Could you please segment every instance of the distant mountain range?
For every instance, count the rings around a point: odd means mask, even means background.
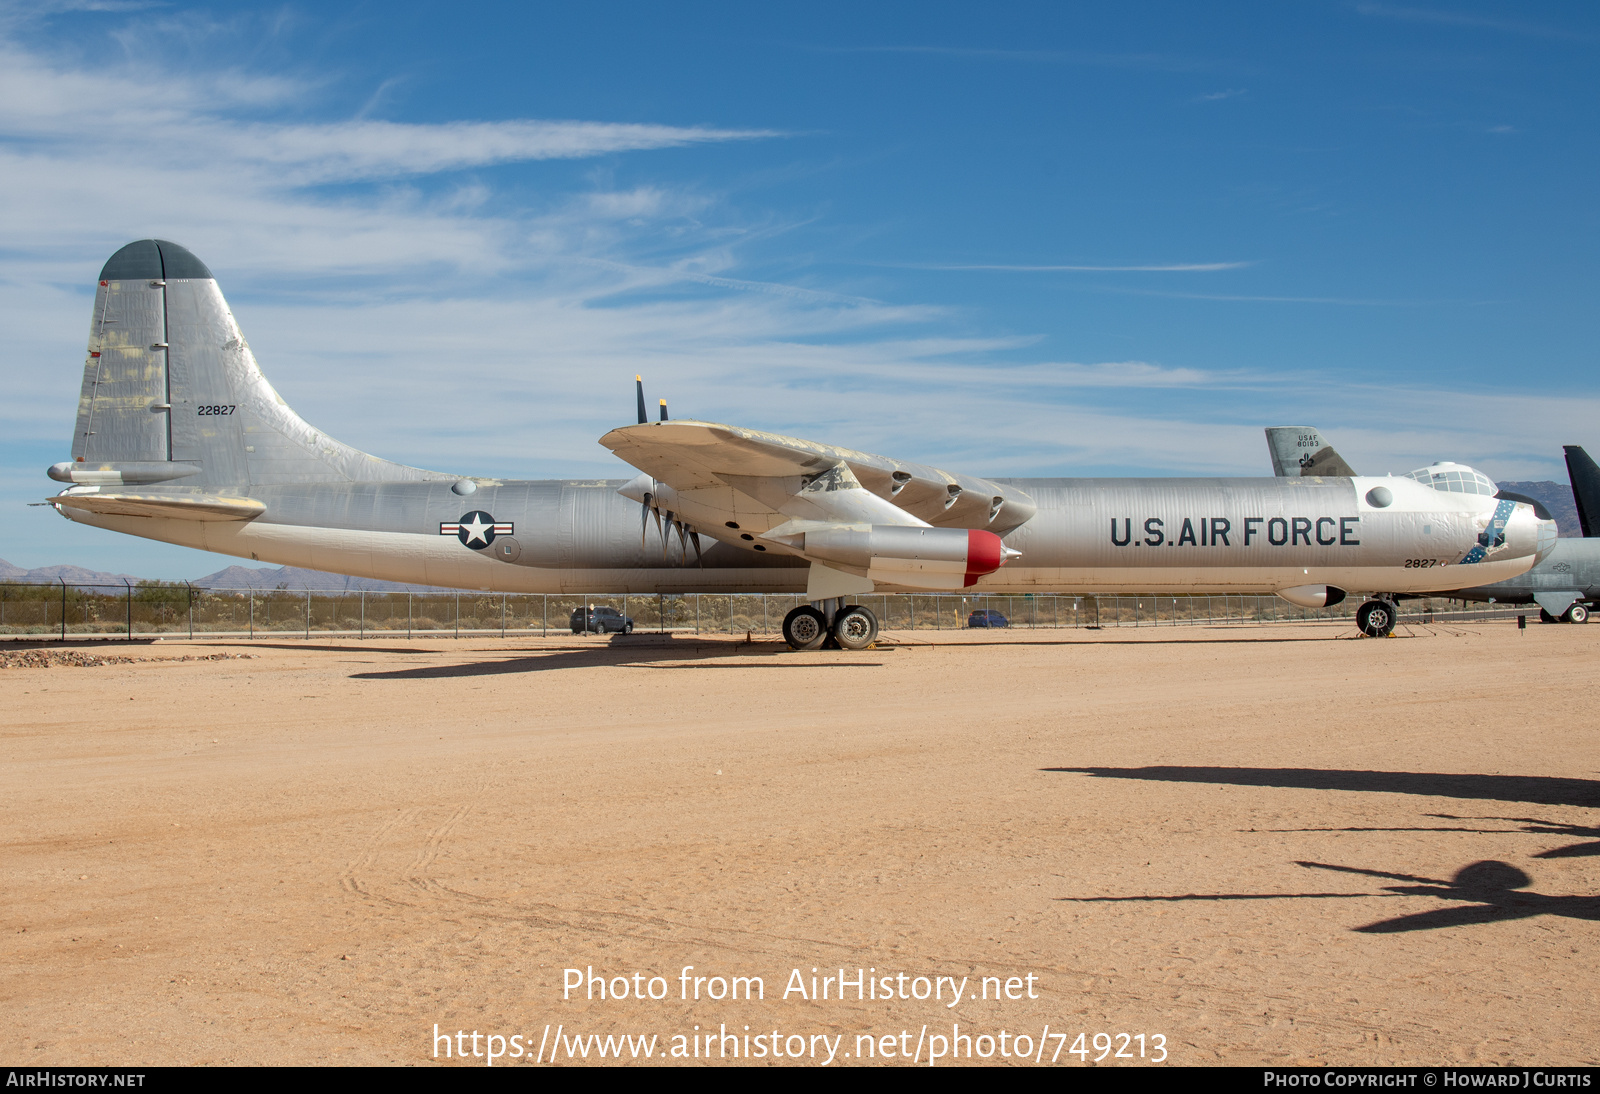
[[[1543,503],[1557,523],[1560,537],[1580,537],[1582,533],[1576,505],[1571,487],[1566,484],[1544,481],[1503,481],[1496,484],[1504,490],[1534,498]]]
[[[122,586],[125,581],[129,584],[136,585],[144,579],[130,575],[93,571],[76,565],[58,565],[27,569],[16,566],[4,560],[0,560],[0,581],[28,584],[53,584],[64,582],[71,586],[110,585]]]
[[[380,592],[427,591],[449,591],[438,587],[400,583],[324,572],[294,567],[264,568],[255,569],[234,565],[192,581],[196,588],[242,588],[308,590],[316,592],[376,591]]]
[[[383,592],[429,592],[448,591],[438,587],[405,584],[329,573],[293,567],[253,568],[234,565],[189,582],[196,588],[221,589],[285,589],[297,591],[328,592],[368,591]],[[96,571],[73,565],[58,565],[24,569],[0,558],[0,581],[27,584],[55,584],[63,582],[72,587],[139,585],[145,579],[133,575]]]
[[[414,585],[349,576],[293,567],[255,568],[233,565],[190,582],[196,588],[233,588],[308,590],[314,592],[373,591],[377,592],[426,591],[445,591],[437,587]],[[56,565],[26,570],[0,559],[0,581],[33,584],[64,582],[71,586],[82,586],[138,584],[145,579],[126,574],[93,571],[76,565]],[[1535,498],[1544,504],[1556,521],[1561,537],[1581,537],[1581,529],[1571,488],[1566,484],[1547,481],[1506,481],[1498,484],[1503,489]]]

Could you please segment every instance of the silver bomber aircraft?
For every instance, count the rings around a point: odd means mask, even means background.
[[[637,423],[611,431],[600,442],[641,473],[629,481],[513,481],[425,471],[373,457],[332,439],[299,418],[266,382],[209,269],[188,250],[164,240],[141,240],[119,250],[100,271],[71,458],[48,469],[66,487],[49,500],[64,517],[103,528],[244,558],[382,579],[482,590],[578,593],[801,592],[809,602],[785,618],[784,637],[796,648],[865,647],[876,637],[877,619],[851,599],[869,591],[1274,593],[1296,604],[1320,606],[1367,593],[1358,618],[1367,633],[1382,634],[1393,626],[1395,596],[1462,586],[1464,566],[1478,585],[1527,571],[1555,542],[1555,526],[1524,503],[1439,491],[1409,479],[1351,477],[1111,479],[986,479],[775,434],[698,421],[647,421],[640,385]]]

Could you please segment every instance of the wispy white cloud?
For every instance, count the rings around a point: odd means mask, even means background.
[[[1536,37],[1566,39],[1576,41],[1593,41],[1593,36],[1563,28],[1522,20],[1479,15],[1475,13],[1399,6],[1375,3],[1358,3],[1355,10],[1363,15],[1417,23],[1485,30]]]
[[[200,78],[145,80],[140,74],[64,69],[14,47],[0,49],[0,135],[36,155],[70,156],[71,148],[92,140],[102,162],[122,162],[118,152],[159,147],[167,165],[200,169],[216,162],[255,171],[270,170],[276,186],[294,186],[420,175],[513,162],[580,158],[706,143],[776,137],[777,131],[572,120],[523,120],[413,124],[367,119],[308,124],[250,122],[229,114],[239,108],[283,104],[301,91],[288,80],[223,73]]]
[[[1246,89],[1234,88],[1215,92],[1198,95],[1191,101],[1198,102],[1216,102],[1241,97],[1248,93]]]
[[[897,264],[899,268],[908,268],[951,271],[1048,272],[1212,272],[1239,269],[1251,266],[1253,262],[1236,261],[1230,262],[1158,264],[1144,265],[1065,265],[971,264]]]
[[[1148,52],[1129,53],[1123,52],[1018,49],[924,45],[863,45],[859,46],[822,46],[808,47],[820,52],[850,54],[896,54],[944,57],[960,60],[1009,61],[1120,69],[1190,72],[1208,71],[1223,67],[1219,61]]]
[[[1412,307],[1472,305],[1483,302],[1459,300],[1395,299],[1351,297],[1233,294],[1209,293],[1174,290],[1162,290],[1098,285],[1089,287],[1088,291],[1224,302],[1309,304],[1360,307]]]

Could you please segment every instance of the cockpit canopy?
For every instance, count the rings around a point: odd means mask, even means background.
[[[1413,471],[1404,476],[1441,491],[1495,497],[1498,488],[1494,482],[1483,474],[1468,466],[1450,462],[1436,462],[1431,466]]]

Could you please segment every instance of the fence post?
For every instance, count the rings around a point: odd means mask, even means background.
[[[132,588],[127,579],[124,579],[124,583],[127,590],[126,611],[126,618],[127,634],[130,641],[132,634]]]
[[[254,621],[254,594],[255,590],[252,586],[248,591],[249,601],[249,610],[248,614],[249,624],[249,636],[253,641],[254,631],[253,625]]]
[[[548,631],[548,594],[542,594],[543,600],[541,637],[547,637]]]
[[[407,637],[409,641],[412,638],[413,614],[413,593],[408,589],[408,618]]]
[[[189,637],[192,642],[194,636],[193,611],[193,589],[191,584],[186,579],[185,584],[188,591],[188,623]]]
[[[61,641],[65,642],[66,638],[67,616],[67,588],[63,577],[61,580],[62,589],[61,596]]]
[[[360,603],[359,626],[358,637],[364,640],[365,601],[365,597],[364,590],[359,590]]]
[[[455,595],[455,638],[459,640],[460,610],[460,594],[458,590]]]
[[[305,592],[305,638],[309,641],[310,633],[311,603],[310,591],[308,587]]]
[[[506,635],[506,614],[507,594],[502,593],[502,607],[501,634],[502,640]]]
[[[700,633],[700,594],[694,594],[695,598],[695,633],[698,637]]]

